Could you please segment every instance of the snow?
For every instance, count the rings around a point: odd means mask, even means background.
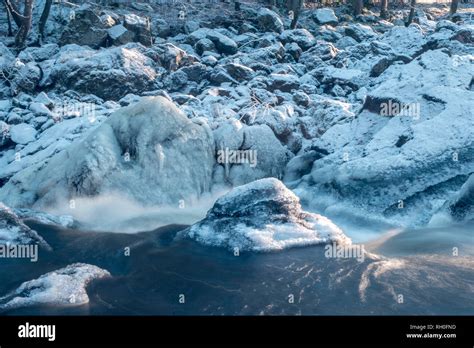
[[[184,234],[193,239],[206,245],[224,247],[231,250],[263,252],[282,250],[293,247],[320,244],[334,242],[346,244],[350,244],[350,239],[346,237],[342,231],[328,219],[321,215],[304,212],[301,208],[298,197],[275,178],[266,178],[235,188],[217,200],[213,207],[208,213],[206,218],[190,227]]]
[[[24,282],[14,291],[0,298],[0,310],[6,310],[37,305],[79,306],[89,303],[89,298],[85,287],[94,280],[106,278],[111,276],[109,272],[96,266],[82,263],[74,263],[58,270],[47,273],[36,279]]]

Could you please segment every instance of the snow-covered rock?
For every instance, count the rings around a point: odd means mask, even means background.
[[[85,93],[92,93],[101,98],[108,100],[117,100],[129,93],[138,93],[154,87],[154,82],[158,75],[155,69],[155,62],[141,52],[143,46],[133,43],[127,45],[100,51],[89,50],[72,45],[65,46],[54,58],[41,63],[45,75],[41,83],[44,87],[53,85],[62,90],[70,89]]]
[[[0,202],[0,244],[4,245],[8,243],[13,245],[16,244],[24,245],[29,244],[36,244],[48,250],[51,250],[50,246],[45,242],[43,238],[38,235],[36,231],[33,230],[23,223],[18,215],[12,210]]]
[[[190,34],[187,38],[187,42],[192,45],[194,45],[198,42],[203,39],[207,39],[211,41],[215,46],[218,52],[225,54],[235,54],[238,48],[236,42],[227,36],[223,34],[216,30],[207,28],[200,28]]]
[[[103,23],[101,19],[97,14],[92,6],[88,4],[84,4],[83,6],[75,10],[73,18],[63,30],[60,40],[60,45],[74,44],[88,46],[92,48],[98,48],[105,45],[108,33],[106,24]]]
[[[304,52],[316,44],[316,40],[312,34],[308,30],[304,29],[290,29],[284,31],[280,34],[279,39],[285,44],[294,42],[298,44],[298,45]]]
[[[10,137],[12,141],[18,144],[27,144],[35,140],[37,132],[34,127],[28,124],[22,123],[21,124],[13,125],[10,129]]]
[[[255,159],[255,163],[246,163],[234,165],[230,168],[229,181],[233,186],[245,184],[258,179],[269,177],[282,177],[285,166],[290,157],[289,153],[276,137],[270,127],[262,124],[243,128],[242,131],[244,140],[239,149],[242,151],[251,151]]]
[[[135,36],[135,34],[127,29],[121,24],[119,24],[112,27],[107,30],[109,37],[114,45],[121,45],[126,44],[133,41]]]
[[[141,17],[135,14],[126,14],[124,17],[124,27],[126,28],[134,34],[133,40],[142,44],[149,47],[152,43],[151,28],[148,18]]]
[[[59,52],[59,45],[52,43],[50,44],[46,44],[40,47],[28,47],[21,51],[18,56],[19,59],[24,62],[40,62],[49,59],[53,56]]]
[[[474,96],[471,87],[474,74],[474,64],[468,61],[457,63],[442,50],[426,52],[409,64],[391,66],[377,79],[378,85],[368,92],[362,112],[344,123],[335,125],[314,141],[313,146],[327,150],[329,154],[315,161],[308,183],[319,189],[309,195],[325,195],[344,197],[345,202],[387,217],[404,216],[396,221],[403,224],[426,223],[442,202],[460,187],[459,179],[474,172],[474,134],[471,130],[474,125],[474,115],[472,111]]]
[[[313,12],[312,15],[313,19],[317,22],[316,23],[324,25],[325,24],[333,25],[337,25],[338,21],[338,19],[335,14],[333,10],[329,8],[321,8],[323,9],[318,9]]]
[[[2,42],[0,42],[0,70],[3,70],[8,67],[15,58],[14,54],[13,54],[7,46]]]
[[[267,8],[260,8],[257,15],[257,22],[260,29],[264,31],[273,31],[279,33],[283,31],[284,27],[283,23],[280,17],[273,11]]]
[[[204,125],[199,125],[188,120],[174,104],[162,97],[144,97],[137,103],[118,110],[83,140],[70,146],[50,159],[48,165],[29,167],[13,176],[7,184],[0,189],[0,197],[12,206],[18,207],[39,206],[45,206],[80,196],[91,196],[113,192],[119,192],[146,205],[167,203],[176,204],[181,200],[189,201],[210,190],[214,160],[214,145],[211,130]]]
[[[237,187],[217,200],[213,207],[208,212],[206,218],[190,227],[184,234],[203,244],[228,248],[233,251],[270,251],[281,250],[292,247],[335,242],[340,243],[350,243],[350,239],[345,236],[341,230],[328,219],[320,215],[306,212],[302,210],[298,197],[276,178],[267,178]]]
[[[0,310],[9,310],[17,308],[39,305],[77,306],[89,303],[89,299],[86,289],[93,280],[111,277],[109,272],[96,266],[82,263],[74,263],[58,270],[47,273],[36,279],[22,283],[16,290],[0,298]]]
[[[14,213],[21,219],[29,219],[34,220],[40,222],[44,224],[62,226],[60,227],[65,227],[69,228],[74,226],[75,222],[74,218],[70,215],[54,215],[47,213],[33,210],[29,209],[19,208],[21,209],[13,209]]]

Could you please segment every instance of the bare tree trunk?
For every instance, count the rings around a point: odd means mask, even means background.
[[[354,16],[360,15],[362,12],[363,4],[363,0],[354,0]]]
[[[288,10],[292,12],[293,14],[292,23],[291,21],[290,28],[295,30],[298,20],[304,1],[305,0],[289,0],[288,3]]]
[[[22,21],[19,30],[16,35],[15,40],[15,45],[20,48],[24,46],[26,40],[29,32],[31,28],[32,18],[32,11],[34,0],[25,0],[24,7],[24,12]]]
[[[388,16],[388,0],[381,0],[381,4],[380,17],[384,19],[386,19]]]
[[[7,8],[9,12],[9,13],[18,27],[20,27],[23,19],[24,19],[22,15],[20,13],[18,6],[11,0],[4,0],[5,5]]]
[[[456,13],[458,8],[459,0],[452,0],[451,3],[450,9],[450,13],[451,15]]]
[[[416,0],[411,0],[410,5],[410,10],[408,18],[406,24],[406,26],[409,26],[413,21],[415,13]]]
[[[44,37],[44,32],[45,26],[49,16],[51,8],[52,2],[52,0],[46,0],[44,8],[39,21],[39,31],[40,39],[41,41]]]
[[[6,2],[4,0],[4,6],[5,4],[7,18],[8,30],[8,36],[13,36],[12,25],[11,20],[11,16],[9,8]]]

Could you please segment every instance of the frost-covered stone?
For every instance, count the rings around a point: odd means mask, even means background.
[[[75,263],[54,271],[45,274],[36,279],[22,283],[17,289],[0,298],[0,310],[8,310],[25,307],[39,305],[77,306],[89,303],[89,299],[86,288],[93,280],[111,277],[109,272],[96,266],[82,263]]]
[[[333,10],[329,8],[321,8],[323,9],[318,9],[313,12],[312,14],[313,18],[316,22],[316,23],[324,25],[325,24],[333,25],[337,25],[338,21],[338,19],[335,14]]]
[[[257,22],[260,29],[264,31],[271,31],[279,33],[283,31],[284,27],[283,23],[280,17],[273,11],[269,9],[265,8],[260,8],[257,15]]]
[[[133,41],[135,37],[134,33],[130,31],[121,24],[119,24],[112,27],[107,30],[109,36],[113,44],[119,46]]]
[[[299,81],[297,76],[289,74],[271,74],[267,82],[268,89],[271,91],[278,90],[285,92],[290,92],[290,91],[299,87]]]
[[[74,46],[67,46],[52,59],[42,63],[47,72],[42,82],[43,86],[53,84],[62,89],[72,89],[79,92],[92,93],[104,99],[117,100],[129,93],[136,93],[153,88],[157,74],[154,61],[140,52],[142,46],[135,44],[131,44],[102,51],[96,51],[84,49],[77,50]]]
[[[14,73],[11,81],[11,85],[13,89],[17,92],[23,91],[28,92],[33,92],[38,85],[42,76],[42,72],[38,66],[35,62],[29,62],[25,64],[17,59],[13,69]]]
[[[474,99],[473,92],[469,90],[474,72],[474,64],[468,61],[454,64],[454,60],[441,50],[427,52],[407,65],[391,65],[379,78],[379,85],[368,92],[363,111],[349,122],[335,125],[327,130],[320,138],[314,141],[314,145],[332,152],[314,162],[310,180],[318,189],[312,195],[336,194],[354,205],[388,217],[403,216],[404,220],[398,218],[398,222],[403,221],[407,224],[426,223],[439,206],[433,201],[447,198],[460,188],[459,178],[474,172],[474,137],[470,130],[474,125],[474,115],[471,111]]]
[[[16,213],[2,203],[0,201],[0,244],[4,245],[7,244],[17,245],[36,244],[48,250],[51,250],[50,246],[45,242],[43,238],[38,235],[36,231],[33,230],[23,223]]]
[[[190,34],[187,38],[187,42],[193,45],[199,41],[203,39],[207,39],[213,42],[218,52],[225,54],[235,54],[238,50],[236,42],[225,35],[216,30],[207,28],[200,28]]]
[[[24,62],[40,62],[46,60],[50,58],[59,52],[59,45],[52,43],[50,44],[46,44],[39,47],[28,47],[21,51],[18,56],[19,59]]]
[[[298,197],[276,178],[267,178],[237,187],[217,200],[213,207],[208,212],[206,218],[190,227],[184,234],[203,244],[222,247],[229,249],[233,252],[246,251],[272,251],[286,249],[292,247],[335,242],[340,243],[350,243],[350,239],[345,236],[341,230],[328,219],[320,215],[306,212],[302,210]]]
[[[286,30],[281,33],[279,37],[284,44],[293,42],[297,43],[300,48],[304,51],[310,48],[316,44],[316,40],[312,34],[308,30],[304,29],[292,29],[290,30]]]
[[[149,22],[147,18],[141,17],[135,14],[125,14],[123,23],[124,27],[134,34],[134,41],[139,42],[145,46],[149,46],[152,44],[151,27]]]
[[[15,125],[13,125],[10,129],[10,136],[12,141],[18,144],[27,144],[35,140],[37,132],[31,125],[23,123]]]
[[[140,102],[118,110],[83,140],[74,144],[51,158],[45,167],[30,167],[13,176],[7,184],[0,189],[0,197],[15,207],[45,206],[70,200],[75,197],[92,196],[118,192],[147,205],[168,203],[177,205],[180,200],[192,200],[210,190],[214,160],[214,143],[210,130],[187,119],[180,110],[168,100],[162,97],[143,97]]]
[[[288,152],[275,136],[270,127],[262,124],[244,128],[242,129],[244,140],[239,150],[253,151],[255,158],[255,164],[251,163],[237,164],[230,167],[229,180],[232,185],[240,185],[248,183],[255,180],[267,177],[282,177],[285,166],[288,161],[290,156]]]
[[[85,4],[75,11],[73,18],[64,29],[60,39],[60,45],[75,44],[88,46],[92,48],[98,48],[104,45],[108,34],[106,25],[101,20],[101,19],[90,5]]]
[[[368,41],[369,41],[377,36],[376,34],[370,26],[358,23],[356,24],[351,24],[346,27],[345,28],[345,34],[350,37],[354,38],[357,42]]]

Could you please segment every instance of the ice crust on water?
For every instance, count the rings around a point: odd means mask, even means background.
[[[210,209],[205,219],[191,227],[183,233],[201,243],[214,246],[225,247],[231,250],[248,251],[271,251],[282,250],[293,247],[335,242],[340,243],[351,243],[350,239],[344,235],[341,229],[324,216],[303,211],[299,202],[299,198],[281,182],[274,178],[266,178],[244,185],[235,188],[217,200],[212,209]]]
[[[0,298],[0,310],[8,310],[28,306],[45,304],[54,305],[70,305],[74,306],[86,304],[90,301],[86,291],[87,285],[95,279],[107,278],[111,276],[109,272],[96,266],[82,263],[75,263],[58,270],[53,271],[45,274],[36,279],[24,282],[14,291]]]

